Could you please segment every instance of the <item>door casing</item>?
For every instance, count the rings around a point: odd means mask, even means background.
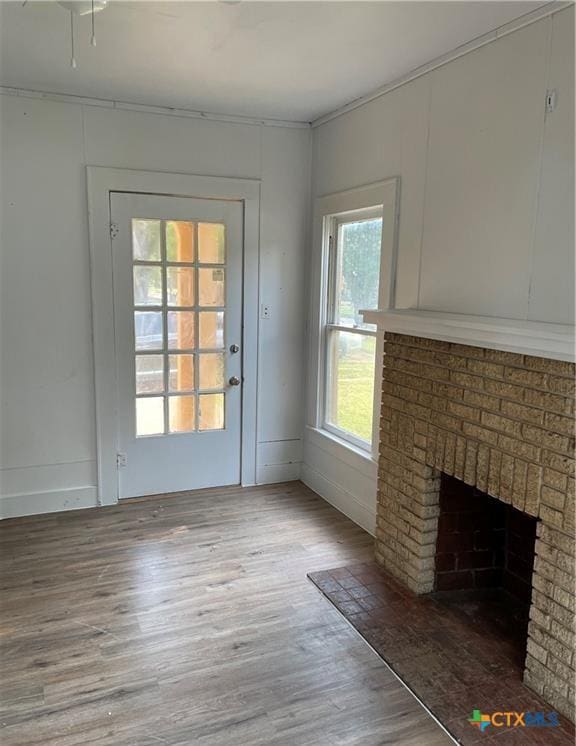
[[[259,248],[260,180],[164,173],[88,166],[87,173],[93,341],[95,393],[97,465],[97,493],[99,506],[118,503],[117,454],[118,450],[116,400],[116,356],[114,340],[113,279],[112,245],[110,231],[110,192],[126,192],[210,199],[242,201],[244,210],[244,221],[242,365],[243,370],[241,446],[241,485],[255,485],[256,479],[258,346]]]

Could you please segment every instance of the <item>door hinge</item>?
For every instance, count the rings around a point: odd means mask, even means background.
[[[116,223],[111,221],[109,225],[110,235],[111,239],[115,239],[117,236],[119,232],[119,228],[117,224]]]
[[[127,454],[125,453],[119,453],[121,452],[117,453],[116,460],[117,468],[122,468],[127,466]]]
[[[550,89],[552,90],[547,90],[546,95],[546,113],[552,113],[556,109],[557,101],[557,93],[556,89]]]

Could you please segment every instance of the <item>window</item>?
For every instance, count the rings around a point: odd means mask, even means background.
[[[378,307],[382,228],[382,205],[326,217],[324,223],[327,253],[325,293],[324,335],[324,387],[323,428],[365,450],[371,450],[373,425],[375,368],[376,362],[376,327],[364,323],[360,310]]]
[[[312,443],[337,459],[347,461],[372,478],[379,445],[379,394],[383,357],[383,334],[372,325],[365,324],[361,311],[371,309],[395,309],[396,247],[400,179],[392,177],[382,181],[317,197],[314,204],[313,239],[314,262],[311,290],[311,322],[309,330],[309,351],[307,431]]]

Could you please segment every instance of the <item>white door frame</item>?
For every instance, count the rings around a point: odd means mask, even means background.
[[[260,180],[189,175],[87,166],[87,172],[94,364],[95,385],[98,505],[112,505],[118,503],[117,456],[116,368],[114,334],[113,281],[112,245],[110,234],[110,192],[131,192],[160,195],[240,201],[244,208],[243,301],[242,363],[243,367],[241,445],[241,485],[251,485],[256,483],[256,442],[258,343],[259,251]]]

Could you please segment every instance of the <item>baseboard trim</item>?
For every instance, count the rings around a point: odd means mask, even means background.
[[[301,462],[293,462],[295,463],[277,464],[271,464],[258,466],[257,471],[257,478],[256,482],[258,485],[292,481],[296,481],[300,479],[301,469]]]
[[[349,492],[328,479],[322,474],[306,464],[302,464],[301,471],[301,481],[337,509],[373,536],[375,535],[376,519],[376,509],[372,510],[368,508]]]
[[[93,486],[86,486],[32,493],[24,493],[0,496],[0,520],[11,518],[96,507],[97,503],[97,488]]]

